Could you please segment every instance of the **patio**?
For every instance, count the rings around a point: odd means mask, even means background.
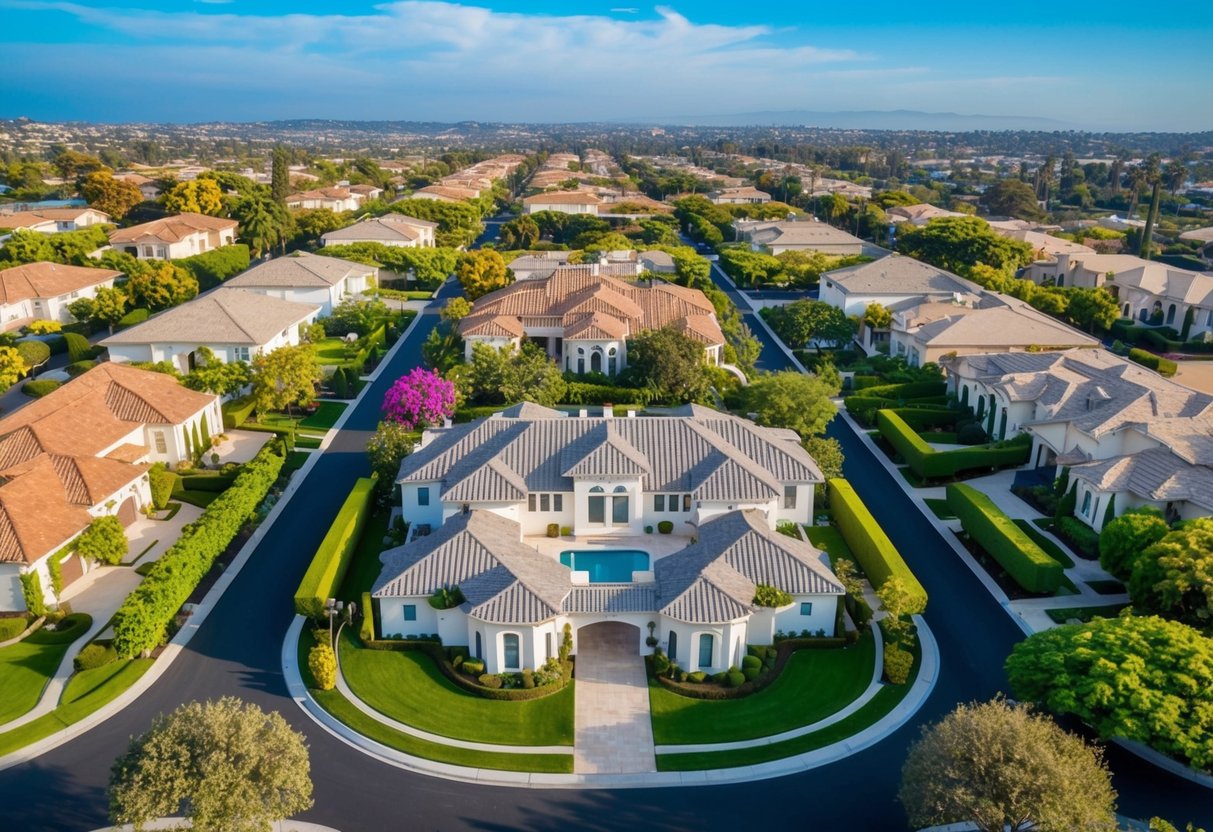
[[[274,437],[273,433],[238,430],[229,430],[225,432],[226,438],[215,446],[215,451],[220,455],[220,464],[232,462],[243,463],[251,460],[262,447]]]
[[[523,543],[534,548],[540,553],[558,561],[561,552],[572,549],[605,549],[638,550],[649,553],[654,562],[685,548],[691,543],[691,535],[664,534],[655,533],[638,535],[596,535],[564,536],[553,538],[540,535],[523,535]]]

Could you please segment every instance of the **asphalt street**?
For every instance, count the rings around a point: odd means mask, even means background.
[[[777,816],[801,829],[902,830],[906,821],[894,797],[906,749],[924,723],[935,720],[959,702],[988,698],[1005,687],[1002,663],[1021,632],[840,419],[830,426],[847,455],[846,474],[927,588],[931,601],[926,617],[939,643],[943,666],[933,696],[909,724],[884,741],[837,764],[775,781],[707,788],[577,791],[506,789],[446,781],[392,768],[365,756],[320,729],[290,701],[280,672],[280,645],[292,617],[292,593],[354,479],[369,471],[362,447],[376,425],[382,395],[395,378],[420,362],[420,345],[438,320],[433,303],[279,518],[184,653],[141,698],[101,726],[27,764],[0,773],[0,830],[89,830],[106,822],[105,788],[111,763],[154,717],[186,701],[233,695],[279,711],[309,739],[316,806],[301,818],[349,832],[391,829],[566,830],[666,829],[737,830]],[[1123,813],[1139,816],[1162,813],[1177,821],[1213,825],[1213,793],[1160,772],[1124,752],[1110,753]],[[784,367],[782,353],[764,340],[763,361],[771,370]]]

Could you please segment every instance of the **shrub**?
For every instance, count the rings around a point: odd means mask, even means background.
[[[442,610],[452,609],[465,602],[465,598],[462,592],[458,586],[445,585],[440,587],[429,597],[428,602],[433,609]]]
[[[670,534],[673,530],[673,522],[668,520],[663,520],[658,522],[657,527],[660,534]]]
[[[924,609],[927,602],[927,593],[846,479],[836,478],[828,482],[829,497],[836,524],[845,541],[874,587],[878,589],[891,577],[899,577],[906,588],[916,599],[914,607]]]
[[[750,668],[761,668],[763,659],[756,655],[751,654],[743,657],[741,666],[743,670]]]
[[[85,646],[73,661],[74,668],[77,672],[87,670],[95,669],[117,661],[118,655],[112,644],[101,642],[95,642]]]
[[[548,538],[557,538],[559,535],[559,525],[555,523],[551,523],[547,525],[546,534]]]
[[[884,676],[890,684],[901,685],[907,682],[913,663],[913,655],[909,652],[898,647],[890,645],[885,650],[883,654],[883,666]]]
[[[972,421],[964,424],[958,428],[957,435],[957,440],[958,444],[969,445],[977,445],[987,442],[988,437],[983,427],[977,421]]]
[[[250,264],[250,254],[248,246],[243,244],[234,244],[220,247],[207,252],[177,260],[176,264],[191,274],[197,281],[201,292],[214,287],[227,279],[248,269]]]
[[[467,657],[463,659],[461,668],[464,673],[474,676],[478,676],[484,672],[485,668],[485,664],[483,660],[471,657]]]
[[[655,673],[659,675],[666,673],[670,667],[670,663],[668,657],[660,651],[655,651],[652,657],[652,665]]]
[[[108,565],[115,565],[121,562],[122,558],[127,552],[128,544],[122,524],[115,516],[101,516],[93,519],[86,530],[78,537],[76,546],[78,555]]]
[[[224,429],[235,429],[241,427],[252,414],[255,407],[255,399],[251,396],[230,400],[222,405]]]
[[[932,406],[928,407],[906,407],[893,409],[910,427],[917,431],[933,428],[950,428],[956,425],[960,417],[964,415],[964,412],[949,408]]]
[[[792,603],[792,596],[787,592],[766,584],[757,584],[752,602],[755,606],[773,608],[781,607]]]
[[[61,332],[62,326],[59,322],[48,320],[35,320],[26,325],[26,331],[35,335],[47,335]]]
[[[728,687],[733,688],[739,687],[747,681],[746,676],[739,670],[735,666],[725,673],[725,683]]]
[[[946,490],[948,505],[960,520],[963,528],[1024,590],[1036,593],[1053,593],[1059,588],[1062,576],[1062,566],[1048,555],[984,494],[969,486],[961,484],[950,484]]]
[[[1088,559],[1092,559],[1098,556],[1099,544],[1099,533],[1075,517],[1071,516],[1064,516],[1056,519],[1055,532],[1074,547],[1079,554]]]
[[[64,333],[64,338],[69,358],[72,363],[89,360],[94,357],[93,347],[85,336],[75,333]]]
[[[478,682],[483,686],[494,690],[502,688],[503,684],[503,679],[501,675],[495,674],[483,673],[478,678]],[[466,669],[466,661],[465,666]]]
[[[359,638],[364,644],[375,639],[374,613],[373,602],[370,592],[363,592],[361,596],[361,607],[362,619],[359,630]]]
[[[521,672],[522,689],[532,689],[535,687],[534,672],[529,668],[524,668]]]
[[[601,405],[607,403],[619,405],[647,405],[653,398],[653,394],[648,389],[595,384],[575,381],[570,381],[567,385],[564,399],[566,404],[581,405]]]
[[[24,394],[36,398],[40,398],[52,392],[62,386],[61,382],[55,380],[45,379],[38,379],[25,382],[21,389]]]
[[[153,505],[160,510],[166,508],[169,501],[175,484],[178,478],[176,474],[168,470],[164,463],[154,463],[149,472],[149,481]]]
[[[327,641],[327,634],[325,641],[312,647],[308,654],[308,667],[315,681],[317,689],[326,691],[334,689],[336,685],[337,669],[337,662],[333,648]]]
[[[152,649],[160,642],[169,623],[212,566],[216,558],[223,552],[254,513],[277,479],[284,461],[279,443],[272,442],[261,450],[254,459],[244,465],[241,473],[232,487],[218,496],[198,520],[186,526],[178,539],[160,559],[154,563],[143,582],[129,594],[114,616],[115,648],[120,656],[130,657]]]
[[[144,308],[134,308],[129,311],[118,321],[117,326],[118,329],[129,327],[147,320],[150,314],[148,309]]]
[[[698,684],[704,682],[708,675],[703,671],[695,671],[685,675],[688,682]]]
[[[1130,360],[1155,371],[1166,377],[1174,376],[1178,368],[1174,361],[1160,357],[1137,347],[1128,352]]]
[[[41,616],[47,614],[47,609],[40,577],[38,571],[31,571],[21,574],[19,579],[22,586],[22,595],[28,611],[35,616]]]
[[[573,528],[570,526],[560,526],[560,534],[563,536],[571,536],[573,533]],[[651,532],[651,527],[649,527],[647,531]]]
[[[1025,434],[988,446],[947,451],[934,451],[894,410],[882,409],[876,413],[876,423],[882,435],[916,474],[925,479],[953,476],[964,471],[1022,464],[1027,461],[1031,448],[1031,439]]]
[[[762,671],[761,665],[760,667],[749,667],[743,668],[741,672],[745,681],[754,681],[761,675]]]
[[[372,477],[358,480],[345,500],[328,532],[322,541],[295,594],[295,611],[317,620],[324,615],[325,600],[334,596],[346,573],[370,512],[376,480]]]

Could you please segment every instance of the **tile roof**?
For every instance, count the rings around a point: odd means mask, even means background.
[[[386,217],[378,217],[364,220],[353,225],[325,233],[320,237],[323,242],[365,241],[386,242],[415,242],[421,239],[421,233],[408,223],[392,221]]]
[[[1115,492],[1129,492],[1144,500],[1163,502],[1191,501],[1213,513],[1213,470],[1207,465],[1197,465],[1187,462],[1168,449],[1160,447],[1146,450],[1130,455],[1072,465],[1070,469],[1071,478],[1088,482],[1097,490]]]
[[[121,243],[138,242],[149,239],[164,242],[176,242],[198,233],[235,229],[238,225],[237,221],[193,213],[178,214],[110,232],[109,239],[111,243]]]
[[[352,276],[356,277],[378,273],[375,267],[339,258],[319,255],[303,252],[298,252],[287,256],[274,258],[257,265],[225,281],[223,288],[270,287],[308,288],[333,286]]]
[[[749,240],[760,245],[775,246],[794,246],[811,248],[815,246],[868,246],[863,240],[829,224],[815,221],[777,221],[760,223],[754,226],[738,226]]]
[[[259,346],[268,342],[281,332],[297,325],[319,310],[319,306],[288,301],[238,288],[219,288],[184,304],[165,311],[143,322],[102,340],[103,345],[167,343],[238,344]]]
[[[578,191],[556,191],[538,194],[521,200],[524,205],[563,204],[602,205],[602,200],[593,193]]]
[[[92,268],[45,262],[35,262],[0,270],[0,303],[13,304],[30,298],[51,298],[110,282],[122,276],[121,272],[108,269]]]
[[[975,306],[959,306],[939,302],[920,304],[911,312],[915,328],[914,337],[927,346],[937,348],[1026,347],[1032,345],[1051,348],[1072,347],[1098,347],[1099,340],[1036,310],[1027,304],[1004,296],[987,295]]]
[[[823,273],[822,279],[836,283],[845,293],[860,294],[923,294],[950,295],[956,293],[976,293],[982,291],[979,286],[950,273],[912,258],[895,253],[870,262]]]
[[[656,584],[603,584],[573,587],[563,604],[562,611],[566,613],[600,614],[645,613],[656,612],[658,608]]]
[[[423,195],[431,195],[447,201],[462,201],[477,198],[479,194],[477,190],[455,186],[437,185],[432,185],[417,189],[412,196]]]

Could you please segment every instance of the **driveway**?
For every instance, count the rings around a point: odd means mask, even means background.
[[[611,773],[622,774],[652,772],[656,770],[646,673],[643,660],[638,651],[640,628],[625,623],[609,621],[585,626],[579,630],[576,663],[574,773]]]

